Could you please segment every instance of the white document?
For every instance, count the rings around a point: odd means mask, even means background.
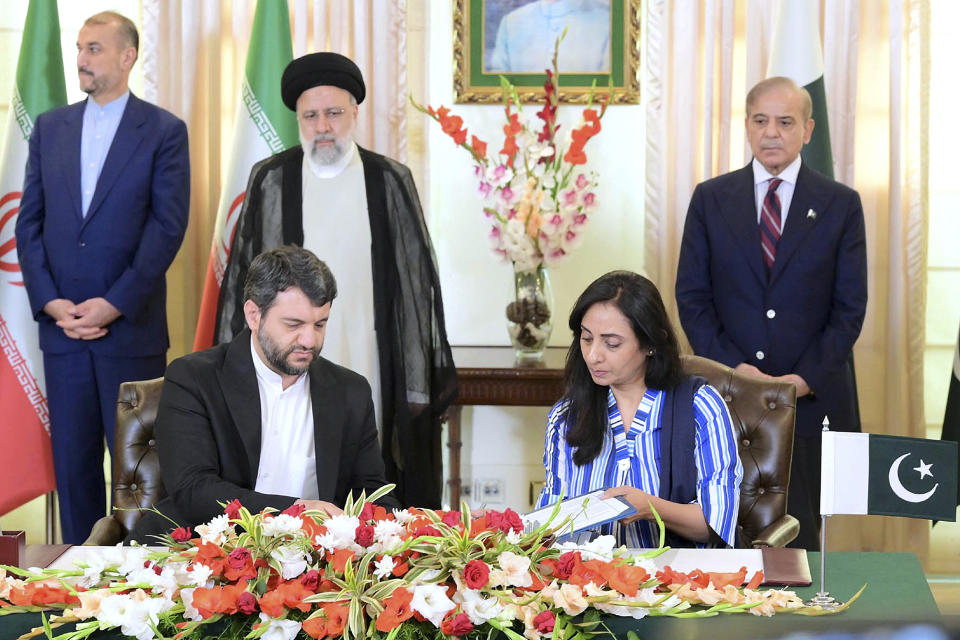
[[[551,526],[557,526],[571,516],[572,520],[560,534],[565,534],[589,529],[636,514],[636,509],[623,497],[601,499],[606,489],[601,489],[596,491],[567,499],[560,503],[559,511],[556,518],[551,522]],[[557,505],[553,504],[531,512],[521,517],[526,529],[534,529],[546,523]]]

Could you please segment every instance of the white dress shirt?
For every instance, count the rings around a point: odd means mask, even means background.
[[[781,204],[781,223],[780,232],[783,230],[792,199],[801,163],[800,155],[776,176],[771,175],[755,157],[752,162],[755,186],[755,195],[757,211],[757,222],[759,226],[763,202],[768,190],[768,184],[771,178],[778,178],[782,180],[776,191]]]
[[[256,373],[260,399],[261,415],[261,450],[255,491],[262,493],[290,496],[306,499],[319,499],[316,472],[313,411],[309,387],[309,373],[305,373],[285,390],[282,384],[282,377],[267,366],[257,352],[253,344],[254,336],[251,336],[251,352]]]

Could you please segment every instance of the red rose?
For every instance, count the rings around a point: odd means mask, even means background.
[[[441,627],[441,631],[448,636],[461,636],[469,633],[474,630],[474,626],[467,615],[464,613],[458,613],[443,620]]]
[[[503,522],[500,529],[506,534],[511,529],[516,533],[522,533],[524,528],[521,518],[516,512],[509,508],[507,508],[503,514]]]
[[[463,573],[464,580],[470,589],[480,589],[488,583],[490,570],[489,566],[481,560],[472,560],[465,565]]]
[[[370,502],[365,502],[360,514],[359,515],[359,520],[362,522],[367,522],[374,518],[375,509],[375,505]]]
[[[443,523],[451,527],[457,527],[461,520],[461,513],[458,511],[448,511],[443,514],[441,518]]]
[[[189,541],[191,539],[192,535],[190,527],[179,527],[172,531],[171,535],[174,540],[181,543]]]
[[[234,500],[225,506],[225,512],[231,520],[236,519],[242,506],[238,499],[234,499]]]
[[[534,619],[534,626],[537,631],[542,634],[547,634],[553,632],[555,625],[555,613],[551,610],[546,610],[538,614]]]
[[[296,503],[281,512],[282,513],[294,517],[298,517],[306,510],[306,506],[302,504],[296,504]]]
[[[301,576],[300,581],[304,588],[311,591],[316,591],[320,582],[320,575],[318,570],[314,569],[305,573]]]
[[[485,521],[486,527],[492,530],[496,529],[500,529],[503,524],[503,514],[494,510],[488,510],[485,514]]]
[[[555,577],[564,580],[568,579],[572,574],[574,569],[580,562],[580,556],[579,552],[566,552],[559,557],[555,573]]]
[[[230,567],[237,570],[241,570],[247,566],[251,559],[251,555],[248,549],[244,547],[237,547],[228,555],[227,562]]]
[[[237,597],[237,607],[240,612],[246,615],[250,615],[256,612],[257,608],[257,599],[251,592],[245,591]]]
[[[362,547],[368,547],[374,542],[374,527],[367,524],[361,524],[356,528],[355,535],[355,542]]]

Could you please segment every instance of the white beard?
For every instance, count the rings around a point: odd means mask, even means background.
[[[324,169],[339,162],[351,147],[352,141],[349,134],[343,138],[335,138],[321,134],[312,138],[305,137],[303,133],[299,131],[300,142],[303,149],[305,158],[316,174],[318,169]],[[333,141],[332,145],[315,146],[316,140]]]

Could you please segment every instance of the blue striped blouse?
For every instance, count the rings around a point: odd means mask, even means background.
[[[597,457],[582,467],[573,462],[573,449],[566,442],[569,401],[563,399],[553,407],[549,415],[545,441],[544,465],[546,469],[546,484],[537,501],[538,508],[554,503],[562,496],[571,497],[599,489],[630,485],[654,496],[659,494],[661,412],[665,393],[648,388],[626,433],[613,392],[608,390],[608,430],[605,434],[601,450]],[[708,524],[730,547],[734,545],[740,487],[743,471],[738,455],[732,422],[725,402],[713,386],[704,385],[694,395],[695,439],[695,458],[698,474],[696,502],[701,506]],[[618,543],[635,548],[652,548],[658,546],[659,536],[655,521],[639,520],[627,525],[613,523],[603,526],[601,533],[616,535]]]

